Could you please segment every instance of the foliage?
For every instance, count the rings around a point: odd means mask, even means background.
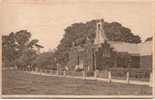
[[[5,66],[13,66],[14,64],[14,60],[17,56],[15,55],[17,54],[16,49],[17,46],[15,42],[15,33],[11,32],[13,33],[11,33],[7,36],[2,36],[2,64],[3,68]]]
[[[3,61],[2,59],[3,65],[4,66],[8,67],[13,66],[17,65],[16,66],[24,67],[30,65],[31,67],[32,63],[32,62],[37,54],[35,49],[32,49],[38,45],[39,40],[35,39],[31,40],[31,33],[26,30],[21,30],[15,33],[13,33],[13,32],[8,35],[3,35],[2,38],[2,51],[3,57],[2,55]]]
[[[84,23],[75,23],[70,26],[66,27],[64,36],[63,36],[62,40],[61,40],[59,45],[57,46],[57,50],[55,54],[56,54],[57,60],[62,64],[67,64],[68,60],[68,55],[70,51],[70,47],[71,48],[74,42],[75,46],[80,45],[82,47],[86,42],[86,40],[87,36],[90,40],[92,44],[93,42],[95,37],[96,25],[96,23],[100,20],[94,20]],[[132,43],[140,43],[141,41],[140,37],[136,35],[134,35],[130,29],[121,25],[120,23],[116,22],[109,23],[105,21],[103,27],[106,35],[108,39],[108,40],[117,41],[122,41]]]
[[[32,66],[33,65],[33,61],[36,57],[37,55],[35,50],[31,49],[28,49],[24,50],[22,55],[18,58],[16,60],[16,64],[19,68],[19,66],[22,67]]]
[[[31,33],[26,31],[27,30],[23,30],[16,32],[16,35],[15,36],[17,44],[21,45],[19,46],[24,45],[28,42],[29,42],[29,41],[31,37]]]
[[[54,58],[54,52],[50,51],[51,52],[45,52],[37,56],[35,60],[33,62],[33,66],[44,69],[56,69],[56,64]]]

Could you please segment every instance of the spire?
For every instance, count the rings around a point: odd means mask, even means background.
[[[96,25],[96,36],[94,44],[100,45],[100,44],[105,42],[107,39],[103,29],[103,25],[104,21],[102,20],[100,20]]]

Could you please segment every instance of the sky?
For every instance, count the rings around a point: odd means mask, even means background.
[[[152,6],[150,2],[104,2],[100,1],[92,2],[92,0],[85,2],[74,2],[74,0],[68,0],[64,1],[60,0],[51,2],[47,0],[40,0],[37,2],[34,0],[7,0],[1,4],[0,7],[0,33],[3,34],[7,34],[11,32],[15,32],[20,30],[25,29],[32,33],[32,38],[36,38],[39,39],[41,45],[45,47],[42,51],[47,51],[47,50],[56,48],[62,38],[64,33],[64,29],[74,23],[90,21],[90,20],[103,18],[106,22],[111,22],[115,21],[120,23],[124,26],[129,28],[133,31],[132,32],[139,36],[144,40],[148,37],[153,36],[152,25],[153,13],[152,15],[153,10]]]

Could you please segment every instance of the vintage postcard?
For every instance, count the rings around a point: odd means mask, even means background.
[[[155,5],[154,1],[138,1],[134,0],[122,1],[87,0],[10,0],[0,0],[0,16],[1,52],[1,97],[4,98],[153,98],[154,90],[154,45],[155,23]]]

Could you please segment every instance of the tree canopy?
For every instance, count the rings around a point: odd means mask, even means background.
[[[16,48],[17,46],[15,42],[15,33],[11,32],[13,33],[11,33],[8,35],[2,36],[2,66],[12,66],[14,62],[14,61],[17,56]]]
[[[3,66],[10,67],[10,66],[14,66],[16,65],[21,67],[22,66],[32,65],[32,61],[35,57],[37,54],[35,49],[32,49],[37,46],[37,47],[39,46],[37,45],[42,46],[37,43],[40,41],[36,39],[31,39],[31,33],[26,30],[20,30],[20,31],[13,33],[15,32],[11,32],[11,33],[7,35],[3,35],[2,38],[2,60]]]
[[[54,57],[54,52],[50,51],[49,52],[45,52],[37,56],[35,60],[33,61],[33,65],[40,68],[45,69],[56,69],[56,65]]]
[[[56,53],[55,53],[57,57],[57,60],[61,62],[59,63],[66,64],[68,61],[68,54],[73,43],[75,43],[75,45],[78,45],[83,46],[86,42],[86,38],[88,37],[93,44],[94,38],[95,40],[96,24],[99,20],[92,20],[85,23],[79,22],[81,23],[75,23],[65,28],[65,32],[62,39],[57,47]],[[141,41],[140,37],[138,35],[134,35],[134,33],[128,28],[121,25],[120,23],[116,22],[109,23],[105,21],[103,27],[106,35],[108,39],[108,40],[115,41],[122,41],[132,43],[140,43]]]

